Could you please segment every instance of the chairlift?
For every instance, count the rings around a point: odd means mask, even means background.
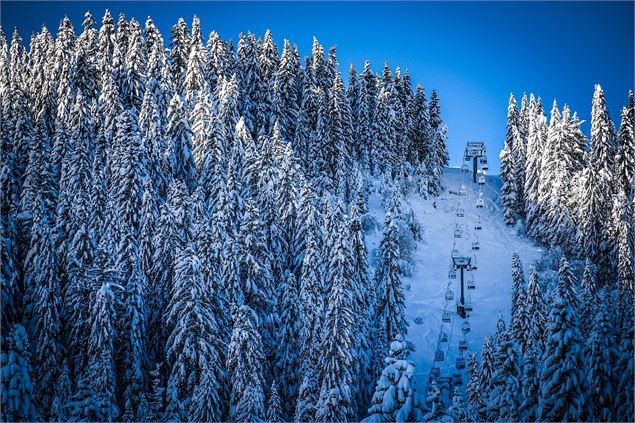
[[[487,165],[488,161],[487,163],[487,158],[486,156],[482,156],[481,155],[480,160],[481,165]]]
[[[457,274],[456,270],[452,269],[449,272],[448,277],[449,275],[449,279],[454,280],[457,278]]]
[[[463,357],[458,357],[456,360],[456,368],[460,370],[465,368],[466,367],[465,358]]]
[[[454,258],[460,257],[458,256],[460,255],[458,250],[457,249],[453,249],[451,253],[451,257]]]
[[[444,352],[441,350],[436,350],[435,355],[435,356],[434,360],[436,361],[443,362],[444,360]]]
[[[440,377],[440,369],[437,367],[432,367],[432,368],[430,372],[430,377],[431,379],[435,379]]]
[[[462,378],[460,373],[455,373],[453,376],[452,382],[456,385],[462,385]]]
[[[476,208],[484,208],[484,202],[483,198],[478,198],[476,202]]]
[[[465,196],[467,195],[467,191],[466,186],[462,183],[459,190],[459,195],[461,196]]]
[[[477,241],[472,243],[472,250],[476,251],[480,250],[480,243]]]
[[[448,335],[445,331],[441,331],[439,335],[439,342],[444,343],[444,342],[448,342]]]
[[[459,351],[467,351],[467,341],[465,340],[460,340],[459,343]]]
[[[471,328],[470,325],[469,320],[468,322],[467,320],[462,323],[462,332],[466,334],[469,333]]]
[[[485,178],[482,174],[481,176],[479,176],[478,180],[478,184],[481,185],[485,185]]]
[[[474,230],[478,231],[482,230],[482,226],[480,222],[480,220],[475,224],[474,229]]]
[[[470,263],[471,269],[469,270],[476,270],[478,269],[478,265],[476,259],[476,257],[474,256],[471,261],[471,265]]]
[[[454,238],[458,238],[457,239],[462,237],[461,232],[461,231],[458,227],[456,230],[455,228],[454,234]]]
[[[449,301],[450,301],[454,299],[454,293],[449,287],[446,291],[445,295],[445,299]]]
[[[456,212],[456,216],[459,217],[464,217],[464,209],[460,208],[458,208]]]
[[[469,280],[468,282],[467,280],[467,289],[470,290],[474,290],[475,288],[475,282],[473,280]]]
[[[468,302],[464,304],[465,311],[467,312],[471,312],[473,311],[473,307],[471,302]]]
[[[449,323],[451,320],[450,313],[448,311],[444,311],[442,315],[442,322],[445,323]]]

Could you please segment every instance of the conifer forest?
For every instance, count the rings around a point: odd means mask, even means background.
[[[224,39],[216,32],[204,34],[198,16],[187,21],[175,15],[170,32],[162,34],[150,17],[145,21],[101,9],[102,17],[86,12],[81,28],[62,15],[58,28],[42,28],[29,36],[7,27],[0,30],[1,421],[248,422],[401,422],[634,421],[635,145],[635,101],[632,91],[623,93],[623,109],[610,111],[601,84],[589,87],[590,117],[575,112],[561,98],[550,107],[536,94],[514,93],[509,96],[505,142],[500,153],[491,141],[451,140],[443,114],[444,95],[412,78],[406,67],[365,61],[362,68],[338,62],[338,51],[314,39],[311,51],[301,51],[293,40],[276,40],[270,30]],[[449,142],[466,144],[463,157],[449,157]],[[500,175],[488,174],[492,162],[500,161]]]

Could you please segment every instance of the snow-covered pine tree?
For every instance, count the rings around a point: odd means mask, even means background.
[[[469,377],[466,389],[467,399],[466,404],[467,410],[467,416],[469,421],[479,421],[484,420],[481,412],[485,406],[480,386],[479,371],[480,366],[475,353],[470,353],[468,358],[467,371]]]
[[[635,138],[633,124],[632,111],[625,107],[622,110],[620,129],[618,139],[619,145],[615,159],[615,169],[614,173],[619,182],[621,189],[628,195],[633,190],[632,186],[635,175]]]
[[[3,350],[0,354],[0,366],[2,373],[2,383],[1,387],[2,409],[1,415],[3,421],[34,421],[39,419],[35,406],[34,387],[30,376],[31,372],[28,336],[23,326],[17,322],[3,341]]]
[[[526,314],[529,318],[529,328],[528,347],[534,351],[539,358],[542,354],[543,343],[545,339],[544,330],[546,318],[547,317],[546,308],[536,270],[532,268],[527,288],[527,301]]]
[[[519,116],[515,98],[511,92],[508,106],[507,121],[507,131],[503,149],[499,155],[500,163],[500,171],[501,179],[503,183],[501,189],[501,202],[503,206],[503,211],[505,223],[509,225],[514,224],[517,218],[517,212],[516,207],[518,203],[518,195],[517,191],[518,185],[515,163],[514,150],[514,146],[515,142],[520,142],[519,125]]]
[[[196,168],[191,149],[191,132],[183,103],[177,93],[172,98],[168,112],[168,117],[169,121],[166,131],[166,136],[168,140],[168,146],[165,157],[165,162],[164,167],[169,174],[176,179],[180,180],[186,185],[188,192],[192,192],[196,182]]]
[[[487,420],[492,421],[519,421],[518,409],[520,402],[519,394],[521,386],[520,381],[522,369],[522,358],[517,345],[510,335],[510,330],[503,330],[499,335],[496,341],[497,350],[494,355],[494,370],[489,383],[489,399],[487,405],[488,409]]]
[[[200,260],[191,246],[185,246],[178,249],[174,264],[174,279],[166,314],[166,322],[169,328],[169,336],[167,342],[167,357],[171,364],[170,380],[178,391],[178,398],[189,415],[195,410],[189,408],[201,405],[197,402],[191,402],[194,392],[204,375],[204,371],[211,372],[211,381],[207,381],[207,386],[221,386],[224,377],[222,340],[219,336],[219,324],[213,309],[209,288],[204,282]],[[205,403],[208,407],[204,413],[199,409],[196,413],[214,416],[214,420],[221,420],[224,397],[223,389],[218,389],[214,398],[208,397]]]
[[[294,410],[293,400],[297,397],[300,380],[299,370],[300,366],[300,341],[301,321],[299,291],[298,283],[294,275],[287,270],[283,275],[284,279],[280,285],[279,306],[278,314],[279,318],[279,326],[277,330],[277,353],[278,357],[275,367],[275,374],[281,385],[281,395],[283,407],[283,417],[290,420]]]
[[[510,326],[510,334],[514,342],[518,345],[521,356],[529,343],[527,339],[529,334],[528,330],[530,317],[527,313],[527,296],[525,284],[525,278],[521,260],[517,252],[515,252],[512,257],[512,312]]]
[[[263,369],[264,365],[264,358],[261,337],[257,329],[258,323],[256,314],[245,304],[233,310],[233,330],[228,350],[227,367],[231,384],[231,392],[229,406],[229,417],[230,421],[249,422],[260,422],[265,421],[265,401]]]
[[[187,104],[187,109],[191,111],[196,103],[199,95],[204,92],[209,92],[206,85],[205,78],[206,51],[203,43],[200,19],[198,16],[194,16],[192,24],[191,38],[183,84],[183,91],[184,99]]]
[[[54,386],[58,378],[64,349],[61,337],[61,323],[62,301],[61,289],[58,277],[58,269],[53,238],[47,208],[39,192],[40,203],[32,218],[33,228],[31,238],[31,246],[26,256],[26,265],[24,277],[25,291],[25,321],[29,322],[28,327],[34,354],[33,359],[33,379],[38,386],[43,387]],[[37,403],[43,413],[42,417],[47,418],[53,399],[53,393],[47,389],[39,388],[37,392]]]
[[[492,342],[490,337],[486,336],[483,343],[481,351],[481,360],[479,372],[479,384],[482,398],[485,403],[483,408],[479,410],[479,414],[484,417],[487,412],[487,406],[486,402],[489,397],[490,390],[489,388],[490,380],[494,371],[494,352]]]
[[[581,293],[580,316],[579,320],[581,333],[587,340],[591,333],[591,329],[594,325],[595,316],[598,312],[599,295],[598,294],[594,271],[593,272],[591,260],[587,259],[585,264],[581,287]]]
[[[341,222],[338,229],[327,233],[332,237],[329,258],[328,273],[326,277],[329,290],[320,348],[321,354],[318,367],[320,374],[320,394],[316,409],[315,420],[323,422],[330,421],[347,421],[356,419],[351,405],[355,394],[355,388],[352,384],[352,348],[354,341],[354,302],[352,290],[353,284],[351,277],[352,259],[346,231]]]
[[[409,358],[410,350],[405,340],[400,334],[397,339],[391,342],[388,355],[385,359],[386,366],[377,382],[370,409],[368,410],[369,416],[362,421],[367,423],[395,421],[399,422],[416,420],[415,414],[416,388],[414,379],[415,364]]]
[[[565,283],[558,283],[556,296],[549,317],[547,333],[547,339],[541,361],[542,363],[539,373],[540,381],[540,388],[537,417],[541,420],[558,421],[569,420],[567,421],[588,419],[588,411],[584,371],[584,363],[583,348],[576,309],[571,303],[571,296]]]
[[[273,382],[270,388],[269,398],[267,403],[266,423],[277,423],[283,421],[282,414],[281,400],[277,390],[275,382]]]
[[[538,190],[541,173],[542,152],[546,141],[546,120],[532,93],[529,108],[529,123],[527,143],[527,150],[524,191],[525,207],[525,212],[528,229],[531,229],[538,212]]]
[[[398,228],[391,213],[387,212],[385,220],[383,238],[380,244],[380,254],[381,260],[374,277],[374,284],[376,292],[375,313],[375,325],[382,328],[385,339],[374,341],[382,343],[384,351],[388,349],[390,339],[396,339],[397,335],[406,335],[408,325],[404,313],[404,295],[399,264],[400,257],[398,241]]]
[[[586,378],[589,384],[590,392],[588,396],[588,401],[594,421],[615,421],[613,402],[615,394],[612,382],[614,377],[612,363],[616,362],[617,354],[609,316],[606,308],[606,304],[602,302],[597,309],[593,322],[593,329],[588,338],[590,342],[586,349]]]
[[[567,304],[575,309],[576,313],[576,318],[579,313],[580,305],[579,307],[578,290],[578,281],[565,256],[562,257],[559,263],[557,289],[560,296],[565,297]]]
[[[111,160],[111,166],[110,197],[114,205],[116,217],[120,223],[126,226],[132,231],[133,237],[137,240],[140,222],[138,212],[141,206],[143,191],[143,181],[147,176],[147,170],[135,114],[129,111],[124,111],[117,118],[115,136],[113,142],[113,156]]]

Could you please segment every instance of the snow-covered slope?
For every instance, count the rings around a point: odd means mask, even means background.
[[[518,252],[527,270],[530,264],[541,255],[541,249],[530,240],[518,237],[513,229],[504,224],[498,200],[501,179],[496,176],[486,176],[486,184],[481,187],[485,208],[477,208],[476,203],[479,196],[479,185],[472,182],[471,175],[454,168],[447,168],[443,180],[444,190],[439,197],[426,200],[415,194],[406,198],[402,207],[403,213],[412,208],[422,226],[423,236],[415,254],[415,268],[412,276],[404,279],[406,290],[406,313],[409,322],[408,339],[415,344],[416,349],[411,358],[415,361],[417,383],[421,390],[425,386],[433,360],[442,323],[442,312],[447,302],[447,310],[451,312],[451,323],[443,325],[449,336],[449,343],[443,345],[446,357],[445,362],[440,364],[442,375],[448,376],[455,372],[455,360],[458,355],[458,341],[464,337],[461,328],[462,321],[456,313],[456,300],[460,294],[460,276],[450,282],[455,295],[455,300],[446,302],[445,295],[448,284],[452,249],[456,247],[462,255],[468,255],[477,260],[477,271],[466,272],[466,282],[473,273],[476,289],[466,292],[473,305],[473,311],[469,317],[471,330],[466,336],[469,352],[479,352],[485,335],[494,333],[499,310],[508,324],[511,304],[511,260],[513,252]],[[379,199],[374,196],[370,202],[370,211],[379,222],[383,222],[384,212]],[[367,236],[369,252],[377,248],[381,239],[381,228]],[[454,238],[456,224],[461,224],[461,238]],[[458,196],[461,183],[467,188],[467,196]],[[472,242],[478,241],[481,250],[472,251]],[[464,217],[457,217],[457,208],[464,208]],[[479,218],[482,228],[479,232],[474,229]]]

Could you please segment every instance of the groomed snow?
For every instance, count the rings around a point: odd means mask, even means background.
[[[499,311],[503,313],[505,323],[509,323],[511,300],[511,260],[513,252],[518,252],[523,263],[526,279],[530,265],[541,255],[542,250],[530,240],[517,236],[515,230],[506,226],[499,205],[500,178],[496,176],[486,176],[486,183],[482,188],[485,208],[476,209],[476,201],[479,195],[479,185],[472,182],[471,174],[463,173],[459,168],[446,168],[443,181],[444,190],[439,197],[427,200],[416,194],[409,195],[402,204],[402,210],[405,214],[412,208],[422,226],[423,236],[415,254],[415,266],[412,277],[403,278],[406,289],[406,313],[409,323],[407,339],[417,347],[411,357],[416,365],[415,379],[419,388],[419,396],[423,393],[433,361],[442,322],[441,317],[446,302],[445,297],[454,241],[461,254],[476,257],[478,269],[473,271],[476,289],[466,292],[466,297],[471,297],[474,311],[470,314],[471,331],[467,334],[468,352],[479,352],[485,335],[494,333]],[[452,316],[452,323],[444,325],[451,341],[445,345],[446,357],[441,374],[446,377],[455,372],[454,364],[458,353],[458,341],[463,338],[461,327],[462,320],[456,313],[456,301],[460,294],[460,274],[451,284],[456,299],[447,303]],[[379,196],[373,193],[369,202],[370,211],[380,224],[376,231],[368,234],[366,240],[369,251],[376,249],[381,241],[381,228],[384,217],[384,212]],[[462,238],[454,239],[454,231],[457,223],[462,224]],[[457,195],[462,182],[468,190],[466,196]],[[472,251],[472,242],[476,241],[477,234],[480,245],[480,251]],[[464,217],[456,217],[456,210],[459,206],[464,209]],[[477,232],[473,228],[480,217],[482,230]],[[466,271],[466,281],[471,276]],[[418,317],[420,324],[414,323]]]

